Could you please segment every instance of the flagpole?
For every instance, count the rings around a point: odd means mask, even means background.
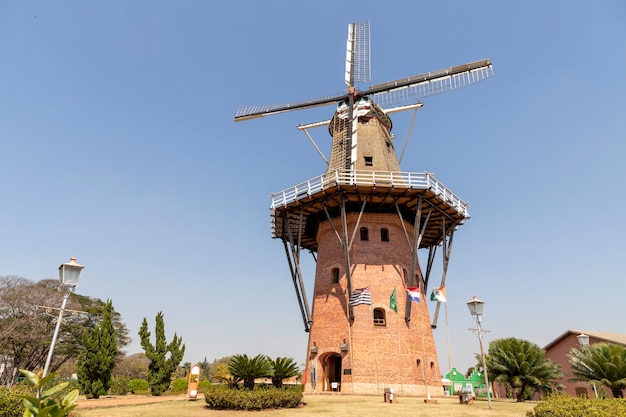
[[[446,330],[448,357],[448,363],[450,382],[452,384],[452,374],[451,369],[452,371],[451,362],[450,344],[449,327],[448,316],[447,299],[444,308],[445,308],[446,322]],[[450,389],[450,395],[452,395],[452,389]],[[450,388],[452,388],[452,385],[451,386]]]
[[[398,336],[397,340],[398,342],[398,357],[402,358],[401,351],[401,347],[402,337],[399,330],[400,322],[397,312],[394,310],[396,314],[396,321],[395,319],[396,325],[396,333]],[[404,389],[403,383],[401,383],[400,389],[401,393]],[[404,372],[405,374],[405,379],[409,368],[405,368]],[[396,309],[397,311],[397,298],[396,300]],[[394,294],[396,289],[394,286]],[[404,381],[404,378],[402,378],[402,381]],[[406,290],[405,293],[406,295]]]
[[[425,342],[423,323],[423,312],[424,306],[420,306],[420,322],[422,325],[421,331],[422,335],[422,348],[423,352],[422,375],[424,383],[426,393],[427,401],[430,401],[430,396],[427,383],[426,382],[425,373],[425,369],[426,363],[423,363],[426,361]],[[426,298],[424,293],[424,302],[426,302],[425,298]],[[421,294],[421,289],[420,291],[420,296]]]

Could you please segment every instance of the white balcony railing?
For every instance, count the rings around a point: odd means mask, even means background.
[[[333,173],[321,175],[277,193],[271,194],[271,210],[309,197],[318,192],[336,185],[344,185],[373,186],[378,185],[386,187],[392,186],[400,188],[411,188],[425,190],[430,190],[450,206],[465,217],[469,217],[467,209],[468,203],[462,200],[438,181],[428,172],[419,173],[374,171],[334,171]]]

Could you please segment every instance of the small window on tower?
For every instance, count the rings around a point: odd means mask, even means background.
[[[381,241],[386,242],[390,241],[389,240],[389,233],[387,228],[381,228]]]
[[[368,241],[369,239],[369,235],[368,230],[366,227],[362,227],[360,230],[360,237],[362,241]]]
[[[373,315],[374,325],[377,326],[386,326],[385,316],[385,312],[384,309],[380,308],[375,308],[373,311]]]
[[[431,374],[434,380],[437,381],[438,379],[437,375],[435,371],[435,364],[434,362],[430,362]]]
[[[365,166],[373,166],[373,157],[371,156],[364,156]]]
[[[334,284],[338,284],[339,282],[339,269],[337,268],[333,268],[331,272],[331,283]]]

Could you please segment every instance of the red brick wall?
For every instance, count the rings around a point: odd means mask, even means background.
[[[342,370],[351,369],[351,375],[341,374],[341,392],[380,393],[386,387],[394,387],[397,393],[420,395],[442,395],[442,390],[438,360],[426,301],[423,293],[421,303],[412,303],[410,323],[405,322],[406,291],[405,274],[409,272],[412,258],[405,234],[397,214],[372,214],[364,213],[357,228],[366,227],[369,232],[369,241],[362,241],[358,229],[350,253],[352,289],[369,287],[372,300],[372,305],[359,305],[354,307],[354,322],[348,320],[348,299],[344,254],[334,231],[327,222],[321,225],[318,234],[319,248],[313,298],[312,316],[313,322],[309,339],[309,349],[316,343],[318,353],[309,357],[307,364],[307,375],[311,375],[311,367],[315,364],[317,371],[317,383],[314,391],[325,390],[324,371],[328,355],[341,354]],[[375,326],[373,322],[373,311],[377,307],[385,310],[386,326]],[[358,214],[349,214],[347,218],[350,239],[356,226]],[[398,313],[390,309],[390,297],[395,287],[397,295]],[[338,267],[340,279],[338,285],[332,282],[332,269]],[[380,228],[388,228],[389,242],[381,241]],[[338,218],[334,225],[344,239],[341,224]],[[340,347],[344,340],[349,346],[348,352],[341,352]],[[407,231],[410,239],[414,230],[407,224]],[[311,380],[307,380],[306,390],[312,391]],[[419,264],[414,269],[419,276]]]

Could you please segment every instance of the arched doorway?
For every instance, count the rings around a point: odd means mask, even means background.
[[[341,391],[342,359],[341,355],[331,352],[320,358],[323,371],[321,378],[323,383],[322,388],[323,391]]]

